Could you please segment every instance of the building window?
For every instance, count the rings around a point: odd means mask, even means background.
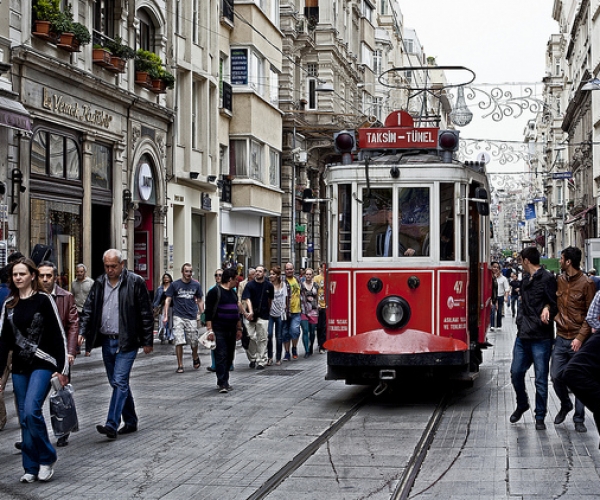
[[[389,8],[388,1],[390,0],[380,0],[379,3],[379,13],[382,15],[388,15],[389,13]]]
[[[250,178],[263,182],[262,167],[262,145],[258,142],[254,140],[250,140]]]
[[[263,58],[255,52],[251,52],[249,74],[248,78],[250,87],[259,95],[265,97],[266,93],[265,77],[264,62]]]
[[[278,28],[279,28],[280,22],[280,0],[271,0],[270,19],[273,24]]]
[[[372,68],[375,75],[377,76],[381,74],[382,72],[382,62],[383,54],[382,50],[378,49],[380,50],[375,50],[373,53],[373,64]]]
[[[34,174],[39,174],[61,179],[74,180],[81,180],[81,154],[76,140],[72,137],[64,135],[58,132],[52,132],[44,130],[38,130],[34,135],[31,144],[31,172]]]
[[[364,0],[363,0],[362,5],[362,14],[364,18],[366,18],[371,24],[373,21],[373,12],[374,8],[373,7],[368,1]]]
[[[234,176],[244,178],[248,178],[248,141],[235,139],[230,141],[230,173]]]
[[[91,159],[91,180],[92,186],[107,190],[111,190],[111,180],[110,175],[112,168],[112,151],[110,147],[97,143],[93,143],[91,148],[92,152]]]
[[[307,93],[308,109],[312,110],[317,109],[317,97],[316,93],[317,83],[317,79],[310,77],[307,81]]]
[[[137,16],[139,20],[139,48],[152,52],[155,52],[155,26],[148,12],[143,9],[137,11]]]
[[[278,187],[280,186],[280,153],[274,149],[270,149],[269,176],[269,183],[271,186]]]
[[[200,40],[199,33],[199,0],[193,0],[192,5],[193,12],[192,13],[192,39],[194,44],[199,44]]]
[[[114,30],[115,10],[115,0],[96,0],[94,3],[94,30],[113,39],[115,34]]]
[[[274,106],[278,107],[279,103],[279,75],[273,67],[270,70],[269,87],[270,85],[269,92],[269,102]]]
[[[198,127],[197,125],[199,109],[199,104],[201,92],[202,90],[200,82],[195,81],[193,84],[192,102],[191,117],[191,143],[193,149],[197,149],[198,145]]]
[[[221,175],[228,176],[230,173],[229,160],[228,147],[224,145],[220,145],[219,156],[219,171]]]
[[[410,54],[414,53],[414,40],[412,39],[404,39],[404,47],[406,52]]]

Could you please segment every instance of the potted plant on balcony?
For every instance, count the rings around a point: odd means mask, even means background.
[[[106,67],[112,66],[111,61],[111,52],[105,47],[99,44],[93,44],[92,57],[93,63],[101,66]]]
[[[135,69],[136,73],[135,82],[150,89],[152,86],[150,74],[155,72],[162,66],[162,62],[160,58],[157,54],[139,48],[135,57]]]
[[[51,31],[59,37],[58,46],[63,49],[71,52],[78,51],[80,46],[90,43],[91,39],[91,35],[86,26],[73,20],[72,6],[69,3],[64,10],[56,15],[52,21],[51,26]]]
[[[174,87],[175,79],[174,75],[166,70],[162,66],[152,69],[150,73],[150,77],[152,82],[152,91],[158,94],[165,93],[167,89],[173,89]]]
[[[106,47],[110,50],[111,56],[111,65],[114,69],[115,72],[124,72],[126,61],[135,57],[136,53],[134,49],[125,44],[120,36],[116,36],[114,40],[110,40],[106,43]]]
[[[32,7],[34,18],[34,25],[33,34],[38,37],[46,39],[51,39],[51,24],[53,20],[60,12],[60,0],[37,0],[33,3]]]

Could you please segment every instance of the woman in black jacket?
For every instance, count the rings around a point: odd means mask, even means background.
[[[69,369],[66,338],[56,307],[50,296],[38,290],[38,272],[34,262],[26,258],[20,258],[12,264],[9,280],[11,294],[3,305],[0,320],[0,374],[4,370],[9,352],[13,350],[12,365],[13,389],[16,397],[22,434],[22,461],[25,473],[21,478],[20,482],[49,481],[53,474],[53,466],[57,458],[56,451],[50,442],[42,410],[44,402],[50,390],[52,377],[57,376],[62,386],[68,384],[67,375]]]

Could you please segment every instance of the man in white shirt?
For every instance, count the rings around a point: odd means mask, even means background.
[[[497,283],[497,296],[496,301],[492,303],[491,329],[492,331],[496,329],[500,330],[502,327],[502,320],[504,303],[508,298],[510,287],[508,280],[501,272],[500,265],[498,262],[492,262],[491,265],[492,271]]]

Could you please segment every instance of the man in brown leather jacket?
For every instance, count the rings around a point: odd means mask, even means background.
[[[580,265],[582,253],[579,248],[570,246],[564,249],[561,254],[560,263],[562,273],[557,280],[557,299],[558,313],[554,318],[557,336],[555,342],[552,358],[550,375],[552,379],[555,392],[561,403],[561,408],[555,419],[554,424],[561,424],[573,407],[567,388],[561,377],[563,371],[572,357],[580,348],[582,344],[591,333],[591,328],[585,319],[587,312],[596,292],[595,283],[580,270]],[[587,432],[584,422],[585,416],[585,409],[583,403],[575,398],[575,413],[573,418],[576,432]]]
[[[39,278],[44,292],[52,296],[57,306],[59,317],[61,318],[67,339],[67,348],[69,364],[72,365],[77,354],[78,334],[79,327],[78,320],[78,314],[74,298],[72,294],[56,285],[57,277],[57,268],[55,264],[49,261],[42,261],[38,267],[39,273]],[[57,446],[62,447],[68,445],[69,433],[58,439]]]

